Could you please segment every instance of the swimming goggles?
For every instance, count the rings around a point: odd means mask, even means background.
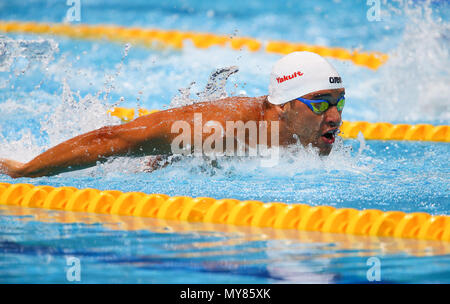
[[[308,106],[313,112],[317,114],[321,114],[328,110],[330,106],[336,106],[338,111],[342,111],[344,107],[345,103],[345,98],[343,95],[336,103],[332,103],[326,100],[310,100],[302,98],[296,98],[296,100],[298,100],[302,102]]]

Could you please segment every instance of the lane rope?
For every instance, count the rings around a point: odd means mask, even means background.
[[[393,124],[385,122],[380,122],[374,123],[362,121],[351,122],[349,121],[343,121],[341,128],[340,126],[341,133],[338,135],[344,138],[357,138],[360,131],[366,140],[400,140],[421,141],[450,142],[450,126],[446,125],[436,126],[429,124],[419,124],[415,125],[405,124]],[[138,109],[137,114],[133,108],[116,107],[109,111],[110,115],[120,118],[124,122],[128,122],[134,119],[136,114],[139,116],[147,115],[159,111],[155,110]]]
[[[155,48],[165,48],[182,49],[186,40],[190,40],[196,48],[205,49],[215,46],[228,47],[234,50],[246,49],[252,52],[262,51],[284,55],[296,51],[309,51],[314,52],[322,56],[342,60],[350,61],[356,65],[363,66],[375,70],[387,61],[388,55],[378,52],[364,52],[356,50],[349,50],[339,47],[331,47],[284,41],[276,41],[270,40],[264,41],[249,37],[238,37],[209,33],[204,33],[174,30],[169,30],[142,28],[134,28],[111,25],[72,24],[64,23],[43,23],[16,21],[0,21],[0,32],[9,33],[21,33],[44,34],[62,36],[77,39],[99,40],[103,39],[120,43],[127,42],[136,45]]]
[[[0,204],[70,211],[157,218],[167,220],[225,224],[241,226],[268,227],[279,229],[296,229],[302,231],[313,231],[371,236],[407,238],[426,240],[450,241],[450,216],[442,215],[433,216],[424,212],[407,213],[399,211],[390,211],[384,212],[376,209],[358,210],[351,208],[335,208],[331,206],[311,206],[304,204],[288,204],[277,202],[266,203],[251,200],[241,201],[234,199],[222,199],[218,200],[208,197],[200,197],[194,198],[183,196],[172,197],[162,194],[147,194],[140,192],[123,192],[115,190],[102,191],[90,188],[80,189],[68,187],[36,186],[24,183],[13,184],[5,183],[0,183]]]
[[[42,208],[25,208],[18,206],[0,206],[0,209],[3,215],[26,217],[41,222],[69,224],[76,223],[83,223],[89,225],[101,223],[104,228],[111,230],[121,230],[131,231],[144,230],[159,234],[186,233],[197,233],[199,232],[226,233],[229,237],[220,241],[214,242],[215,246],[225,246],[243,244],[253,241],[282,240],[299,240],[303,243],[316,244],[332,244],[336,252],[352,252],[356,249],[363,251],[373,251],[374,248],[384,254],[402,254],[406,252],[410,255],[420,257],[427,256],[446,255],[450,254],[450,243],[431,240],[419,240],[404,238],[387,238],[372,236],[361,236],[349,234],[321,233],[291,229],[282,229],[264,228],[252,226],[242,226],[195,222],[175,221],[147,217],[125,216],[108,214],[60,211],[56,210],[50,211]]]

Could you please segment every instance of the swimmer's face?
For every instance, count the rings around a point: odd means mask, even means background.
[[[342,121],[341,119],[342,111],[338,111],[337,106],[330,106],[323,114],[316,114],[305,104],[298,100],[293,100],[287,104],[284,113],[288,129],[299,138],[302,145],[306,146],[310,144],[314,147],[318,148],[321,155],[328,155],[334,142],[336,133]],[[326,100],[334,104],[345,94],[345,89],[334,89],[317,91],[300,97],[310,100]]]

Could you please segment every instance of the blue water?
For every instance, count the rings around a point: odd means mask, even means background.
[[[205,225],[120,217],[113,217],[0,206],[0,282],[67,282],[67,257],[78,257],[81,264],[81,283],[121,283],[128,282],[165,283],[248,283],[311,282],[338,283],[367,282],[368,258],[377,257],[381,263],[381,281],[386,282],[419,283],[450,283],[450,247],[446,243],[371,238]],[[347,102],[343,120],[386,121],[396,123],[448,125],[450,121],[449,103],[441,98],[449,95],[449,11],[448,2],[417,1],[411,6],[388,2],[381,5],[381,22],[368,22],[366,1],[239,2],[223,1],[206,4],[199,1],[160,2],[154,1],[81,1],[81,23],[102,23],[219,33],[234,36],[248,36],[266,40],[284,40],[388,53],[391,59],[376,72],[344,61],[331,60],[345,81]],[[148,49],[105,42],[93,42],[46,36],[10,34],[0,37],[0,156],[27,162],[45,149],[73,136],[107,125],[121,122],[105,113],[113,104],[151,109],[165,109],[182,88],[191,86],[191,99],[203,90],[211,72],[218,68],[235,65],[241,70],[229,79],[225,89],[229,95],[257,96],[266,94],[270,70],[279,55],[260,52],[237,51],[216,47],[202,51],[188,45],[181,51]],[[41,185],[86,187],[178,195],[248,199],[363,209],[399,210],[407,212],[423,211],[432,214],[450,214],[449,181],[449,143],[386,141],[367,141],[360,139],[337,141],[330,157],[320,158],[313,152],[300,148],[282,152],[279,164],[272,168],[261,167],[258,159],[220,160],[216,168],[204,160],[188,158],[153,173],[142,172],[143,159],[117,158],[93,168],[52,177],[12,179],[0,174],[0,182],[21,182]],[[0,20],[62,22],[68,8],[63,1],[0,1]]]

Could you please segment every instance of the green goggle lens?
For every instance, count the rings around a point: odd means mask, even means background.
[[[339,102],[338,102],[336,106],[338,111],[342,111],[345,105],[345,98],[341,98]]]
[[[319,114],[321,114],[327,110],[330,106],[329,102],[325,101],[320,101],[322,102],[312,102],[310,103],[312,107],[314,113]],[[342,111],[345,105],[345,99],[343,98],[342,97],[336,105],[338,111]]]
[[[311,103],[312,106],[315,113],[317,113],[317,114],[325,112],[329,107],[329,104],[326,102],[319,102],[315,103]]]

